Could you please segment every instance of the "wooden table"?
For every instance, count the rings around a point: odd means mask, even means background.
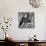
[[[43,40],[35,41],[23,40],[17,40],[16,42],[15,40],[16,46],[20,46],[20,44],[24,44],[24,46],[44,46],[45,45],[46,46],[46,40]]]
[[[8,42],[17,46],[21,46],[19,45],[23,44],[23,46],[41,46],[39,45],[44,46],[46,46],[46,40],[43,40],[35,41],[23,40],[12,40]]]

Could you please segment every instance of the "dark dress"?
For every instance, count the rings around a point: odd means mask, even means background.
[[[27,18],[22,17],[20,23],[19,22],[19,27],[24,23],[30,23],[32,21]]]

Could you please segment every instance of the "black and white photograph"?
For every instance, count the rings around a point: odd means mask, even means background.
[[[34,28],[35,24],[34,26],[34,19],[35,21],[34,16],[34,12],[18,12],[18,21],[19,25],[18,23],[18,28]]]

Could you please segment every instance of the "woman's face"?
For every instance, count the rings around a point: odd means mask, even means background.
[[[27,14],[26,13],[24,17],[27,18]]]

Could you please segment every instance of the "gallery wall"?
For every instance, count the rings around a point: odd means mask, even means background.
[[[30,5],[28,0],[0,0],[0,22],[5,15],[5,17],[12,17],[12,24],[9,31],[8,31],[8,34],[12,35],[16,40],[28,40],[30,36],[30,38],[33,37],[34,34],[37,36],[37,39],[39,39],[39,40],[46,40],[45,36],[46,37],[45,33],[46,34],[45,32],[46,28],[45,28],[46,26],[45,26],[45,17],[46,17],[46,13],[45,13],[46,12],[46,9],[45,6],[43,5],[43,7],[39,7],[39,8],[34,8]],[[35,26],[34,28],[30,28],[30,29],[28,28],[27,29],[20,29],[18,27],[19,22],[18,22],[18,12],[34,12],[35,14],[34,16],[36,17],[34,18]],[[3,31],[0,29],[0,39],[4,39],[4,36],[3,35],[4,35]],[[2,36],[3,36],[3,37]]]

